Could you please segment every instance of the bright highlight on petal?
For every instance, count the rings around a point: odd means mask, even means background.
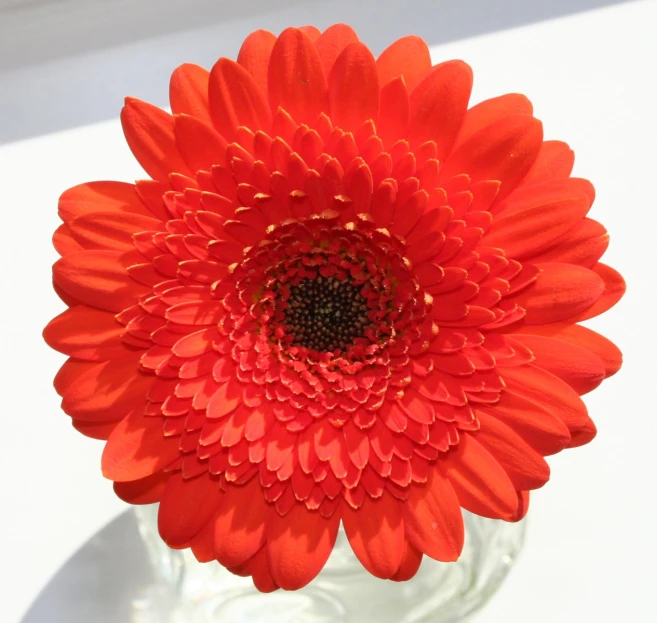
[[[190,548],[200,561],[216,560],[235,574],[250,575],[259,591],[296,590],[310,583],[328,561],[341,525],[360,563],[376,577],[401,581],[413,578],[424,555],[443,561],[457,561],[464,543],[462,509],[501,520],[518,521],[528,512],[529,491],[543,487],[551,475],[544,457],[589,442],[597,432],[581,397],[619,370],[623,358],[613,342],[576,323],[607,311],[622,297],[626,284],[614,269],[599,262],[610,240],[605,228],[588,215],[596,193],[588,181],[570,177],[574,155],[563,141],[543,141],[542,125],[525,96],[510,93],[470,106],[472,70],[459,59],[433,65],[425,42],[413,35],[392,43],[377,59],[349,26],[338,24],[321,33],[315,27],[289,28],[279,35],[257,30],[246,39],[235,62],[221,57],[210,71],[186,63],[174,71],[170,84],[171,114],[128,97],[121,118],[128,145],[150,179],[133,184],[91,181],[62,194],[54,245],[62,257],[53,267],[54,288],[68,307],[43,332],[48,345],[68,356],[54,382],[77,431],[106,441],[101,468],[120,498],[136,505],[160,501],[159,532],[169,547]]]

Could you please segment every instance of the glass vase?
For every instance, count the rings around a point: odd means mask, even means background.
[[[487,519],[465,512],[466,539],[462,555],[456,563],[439,563],[425,556],[417,575],[409,581],[399,583],[377,579],[369,574],[356,559],[342,530],[332,554],[320,575],[304,589],[293,592],[278,591],[262,595],[254,587],[250,578],[236,577],[216,562],[198,563],[189,550],[179,551],[169,549],[160,539],[157,529],[157,504],[135,508],[140,531],[149,553],[157,581],[137,606],[136,623],[367,623],[454,623],[464,621],[485,603],[502,583],[522,547],[525,530],[525,523],[509,523]]]

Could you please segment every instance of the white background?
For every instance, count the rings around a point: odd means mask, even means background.
[[[550,483],[533,497],[527,547],[506,584],[477,620],[483,623],[580,623],[584,621],[654,621],[657,545],[655,444],[657,440],[655,297],[657,90],[655,27],[657,23],[657,1],[648,0],[619,4],[532,23],[528,13],[523,25],[431,47],[435,61],[457,57],[467,60],[475,71],[474,101],[510,91],[525,92],[534,102],[536,115],[544,121],[546,137],[567,140],[577,153],[575,174],[592,179],[599,194],[591,214],[610,230],[612,242],[604,260],[625,274],[629,293],[615,309],[590,324],[619,344],[626,358],[622,371],[585,399],[600,431],[592,445],[550,458],[553,474]],[[0,621],[15,623],[59,566],[89,537],[124,509],[98,469],[102,443],[82,437],[71,428],[50,382],[63,359],[43,344],[39,332],[62,306],[51,291],[50,265],[56,258],[49,239],[57,224],[56,201],[62,190],[77,183],[97,179],[133,180],[143,176],[123,141],[117,118],[122,96],[129,94],[164,105],[168,74],[181,62],[192,61],[209,66],[220,54],[234,57],[245,34],[261,26],[277,31],[290,24],[316,23],[320,28],[339,20],[352,23],[377,54],[392,39],[416,31],[431,44],[449,39],[449,19],[454,19],[454,31],[466,35],[468,18],[483,32],[474,1],[464,15],[448,2],[370,0],[303,3],[229,23],[221,23],[0,72],[0,128],[5,139],[33,136],[0,144],[0,424],[0,528],[2,555],[0,562]],[[514,3],[486,2],[483,9],[498,17]],[[79,123],[109,117],[114,119],[88,125]],[[64,127],[68,130],[42,135],[45,131]],[[432,24],[441,37],[432,40]]]

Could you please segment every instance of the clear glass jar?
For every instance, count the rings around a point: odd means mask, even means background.
[[[216,563],[199,564],[190,552],[170,550],[160,539],[157,529],[157,504],[135,508],[141,532],[158,580],[136,607],[135,623],[452,623],[464,621],[487,601],[502,583],[522,547],[525,530],[524,522],[510,523],[483,518],[466,512],[464,516],[466,529],[465,547],[459,560],[454,563],[440,563],[425,557],[417,575],[410,581],[398,583],[374,578],[362,567],[352,552],[345,535],[341,532],[329,561],[318,577],[304,589],[294,592],[277,591],[270,594],[260,594],[249,579],[235,576]]]

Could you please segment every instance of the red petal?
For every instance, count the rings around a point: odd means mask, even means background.
[[[541,487],[548,481],[550,474],[549,466],[541,456],[516,433],[497,418],[482,412],[478,414],[480,428],[475,435],[477,440],[500,464],[506,472],[514,486],[518,490],[529,490]]]
[[[97,367],[99,363],[91,361],[82,361],[77,359],[69,358],[63,364],[55,376],[53,384],[57,393],[62,396],[67,392],[69,387],[82,375]]]
[[[171,115],[152,105],[133,98],[126,98],[126,103],[121,112],[121,121],[126,140],[133,154],[148,175],[155,180],[168,181],[169,174],[175,172],[187,175],[192,174],[177,149],[174,132],[174,119]]]
[[[533,363],[568,383],[578,394],[582,395],[592,390],[600,384],[605,377],[605,368],[602,361],[596,354],[582,347],[568,343],[557,338],[534,335],[524,335],[520,332],[514,334],[514,339],[519,341],[531,350],[535,358]]]
[[[73,187],[65,191],[61,196],[59,200],[58,212],[61,219],[66,222],[76,217],[93,212],[112,212],[141,214],[145,216],[152,216],[152,214],[140,199],[136,192],[135,185],[121,182],[90,182]]]
[[[581,320],[582,311],[588,310],[600,299],[605,287],[604,281],[596,272],[577,265],[558,263],[535,264],[540,270],[535,282],[517,294],[507,298],[506,300],[517,304],[526,310],[525,322],[529,324],[539,324],[555,322],[570,319],[574,322]]]
[[[192,64],[183,64],[174,71],[171,77],[169,91],[169,98],[173,114],[183,114],[190,115],[206,123],[210,123],[208,95],[209,72],[202,67]]]
[[[141,479],[133,481],[121,482],[115,482],[113,487],[116,494],[122,500],[131,504],[139,505],[152,504],[160,501],[165,486],[171,474],[160,471]]]
[[[53,246],[59,255],[63,256],[82,251],[84,248],[72,237],[71,229],[68,224],[63,223],[56,229],[52,239]]]
[[[309,511],[304,504],[295,503],[291,510],[282,518],[274,509],[270,509],[270,518],[267,525],[269,560],[273,577],[277,584],[285,590],[298,590],[314,579],[324,566],[330,555],[336,540],[340,523],[340,513],[335,513],[328,519],[317,512]]]
[[[268,77],[269,102],[273,112],[281,107],[290,114],[297,123],[314,123],[320,113],[327,110],[327,88],[326,79],[320,58],[310,38],[302,31],[296,28],[288,28],[282,32],[275,44],[272,51]]]
[[[400,582],[409,580],[415,576],[419,569],[423,556],[422,551],[414,546],[406,538],[405,540],[404,551],[399,569],[391,579],[394,581]]]
[[[150,289],[135,282],[128,274],[120,259],[124,256],[119,252],[100,250],[87,250],[82,252],[69,255],[58,260],[53,267],[53,278],[60,287],[82,303],[109,311],[118,312],[135,304],[138,298]]]
[[[270,593],[280,588],[273,579],[268,558],[268,549],[265,545],[256,555],[243,565],[230,569],[231,572],[241,576],[246,576],[251,575],[253,580],[254,585],[261,593]]]
[[[572,438],[571,445],[577,442],[576,437],[581,432],[583,436],[594,435],[595,428],[588,415],[586,407],[575,391],[568,385],[553,375],[533,365],[528,365],[500,370],[510,392],[530,400],[556,416],[567,426]]]
[[[207,407],[207,416],[210,418],[220,418],[232,412],[242,404],[243,391],[241,383],[236,379],[232,379],[221,385],[217,391],[213,395]]]
[[[497,180],[502,183],[498,197],[498,201],[512,191],[526,174],[536,158],[541,145],[543,132],[541,122],[527,115],[512,115],[489,125],[473,135],[452,153],[443,165],[440,174],[440,181],[443,182],[454,176],[464,173],[469,175],[472,183],[487,180]]]
[[[77,378],[67,389],[63,396],[62,407],[64,411],[78,419],[95,422],[106,420],[119,419],[138,404],[142,404],[153,379],[150,375],[139,372],[138,365],[140,353],[133,353],[128,356],[99,364]]]
[[[334,24],[325,30],[315,42],[315,46],[325,72],[325,75],[328,76],[337,58],[348,45],[359,41],[358,37],[356,33],[350,26],[343,24]]]
[[[130,251],[134,249],[133,235],[140,232],[151,231],[159,231],[164,229],[164,225],[160,220],[140,214],[100,211],[78,216],[69,222],[70,231],[77,242],[85,249],[104,249],[112,251]]]
[[[438,148],[438,160],[442,161],[450,151],[465,115],[472,87],[472,70],[465,62],[456,60],[442,63],[434,67],[411,94],[410,101],[410,116],[409,139],[413,147],[430,140],[435,141]],[[471,170],[466,168],[456,172],[460,173]]]
[[[78,305],[67,310],[49,322],[43,333],[44,338],[48,345],[60,352],[83,359],[98,360],[108,360],[121,354],[127,354],[127,350],[119,338],[125,329],[115,319],[114,314],[81,305]]]
[[[73,419],[72,422],[73,427],[82,434],[90,438],[103,440],[107,440],[118,424],[118,420],[102,422],[91,422]]]
[[[471,108],[467,111],[455,142],[456,147],[460,146],[463,142],[487,126],[504,118],[514,115],[532,115],[533,109],[531,102],[522,94],[511,93],[482,101]]]
[[[398,78],[391,81],[380,89],[380,97],[377,130],[379,135],[387,146],[392,146],[397,140],[407,137],[410,109],[410,102],[407,88],[402,78]]]
[[[574,153],[566,143],[552,140],[543,142],[537,158],[522,183],[524,185],[530,185],[537,184],[555,179],[569,178],[574,165]]]
[[[510,392],[503,392],[498,403],[475,411],[477,417],[482,410],[488,415],[493,416],[517,433],[524,441],[541,455],[545,456],[556,453],[567,447],[570,441],[570,433],[562,420],[531,400]]]
[[[512,258],[521,260],[537,254],[575,226],[587,213],[590,205],[587,197],[583,196],[577,198],[565,199],[538,205],[525,210],[511,213],[494,220],[490,228],[480,241],[483,246],[503,249],[507,258]]]
[[[382,579],[389,579],[393,577],[401,565],[405,545],[404,532],[404,523],[402,515],[402,507],[399,501],[390,495],[385,493],[382,497],[375,500],[367,496],[364,500],[362,506],[356,510],[347,504],[342,504],[343,514],[343,525],[352,549],[365,568],[374,575]]]
[[[397,40],[382,52],[376,62],[380,85],[385,85],[396,77],[402,76],[409,92],[412,92],[431,70],[432,66],[429,49],[422,38],[412,35]]]
[[[379,99],[379,86],[376,65],[373,55],[364,43],[356,42],[346,47],[337,59],[329,77],[329,94],[332,120],[336,126],[346,131],[355,131],[366,121],[370,119],[376,122],[378,113]]]
[[[506,521],[517,522],[523,519],[526,515],[529,509],[529,505],[530,497],[529,491],[518,491],[518,507],[515,514],[509,519]]]
[[[158,527],[161,538],[171,547],[186,547],[191,539],[197,535],[207,525],[217,512],[223,496],[218,479],[214,479],[207,473],[192,479],[185,480],[180,472],[170,476],[162,494],[158,514]]]
[[[220,134],[228,141],[233,141],[236,137],[236,130],[238,126],[245,126],[254,132],[258,130],[268,130],[271,123],[271,114],[266,100],[260,87],[246,69],[229,59],[220,58],[213,68],[210,75],[209,92],[210,112],[213,124]]]
[[[622,362],[622,355],[620,351],[611,341],[592,330],[578,325],[567,323],[554,323],[547,325],[537,325],[520,327],[516,330],[520,333],[529,333],[535,335],[542,335],[554,338],[561,342],[565,342],[580,349],[585,349],[598,356],[603,363],[606,377],[613,375],[620,369]]]
[[[499,519],[507,518],[514,514],[518,504],[516,491],[506,472],[490,453],[486,450],[468,432],[460,436],[459,444],[444,457],[442,466],[454,489],[462,506],[471,512],[487,517]]]
[[[155,473],[166,467],[180,456],[179,445],[179,439],[175,437],[164,437],[162,429],[164,418],[143,415],[140,410],[136,410],[121,421],[108,440],[105,446],[102,457],[102,470],[105,477],[118,482],[139,480]]]
[[[459,500],[448,479],[442,474],[437,464],[430,467],[427,483],[423,486],[414,486],[410,488],[408,500],[403,507],[407,538],[421,551],[433,559],[446,562],[456,561],[462,551],[464,540],[464,527]]]
[[[221,564],[229,568],[243,564],[250,558],[256,554],[266,541],[266,523],[272,506],[265,500],[262,487],[255,477],[243,486],[228,486],[215,521],[214,536],[216,557]]]
[[[589,268],[593,268],[609,246],[609,236],[605,228],[599,223],[589,218],[585,218],[568,232],[555,240],[544,250],[534,255],[529,256],[526,260],[536,263],[554,262],[576,264]]]
[[[257,84],[261,86],[263,93],[268,93],[268,76],[271,53],[276,41],[276,36],[271,32],[264,30],[256,30],[247,36],[241,47],[236,61],[249,72]]]
[[[189,542],[189,546],[193,554],[197,561],[203,563],[210,562],[215,560],[214,549],[214,531],[212,522],[209,522],[204,529],[203,529]]]
[[[188,167],[193,171],[211,171],[214,165],[226,166],[226,156],[227,141],[208,124],[188,115],[176,115],[175,120],[175,134],[177,146]]]
[[[604,282],[604,290],[594,304],[583,312],[572,318],[572,322],[580,322],[594,317],[603,313],[615,305],[621,299],[625,292],[626,286],[624,279],[616,270],[602,263],[597,263],[592,271]]]

